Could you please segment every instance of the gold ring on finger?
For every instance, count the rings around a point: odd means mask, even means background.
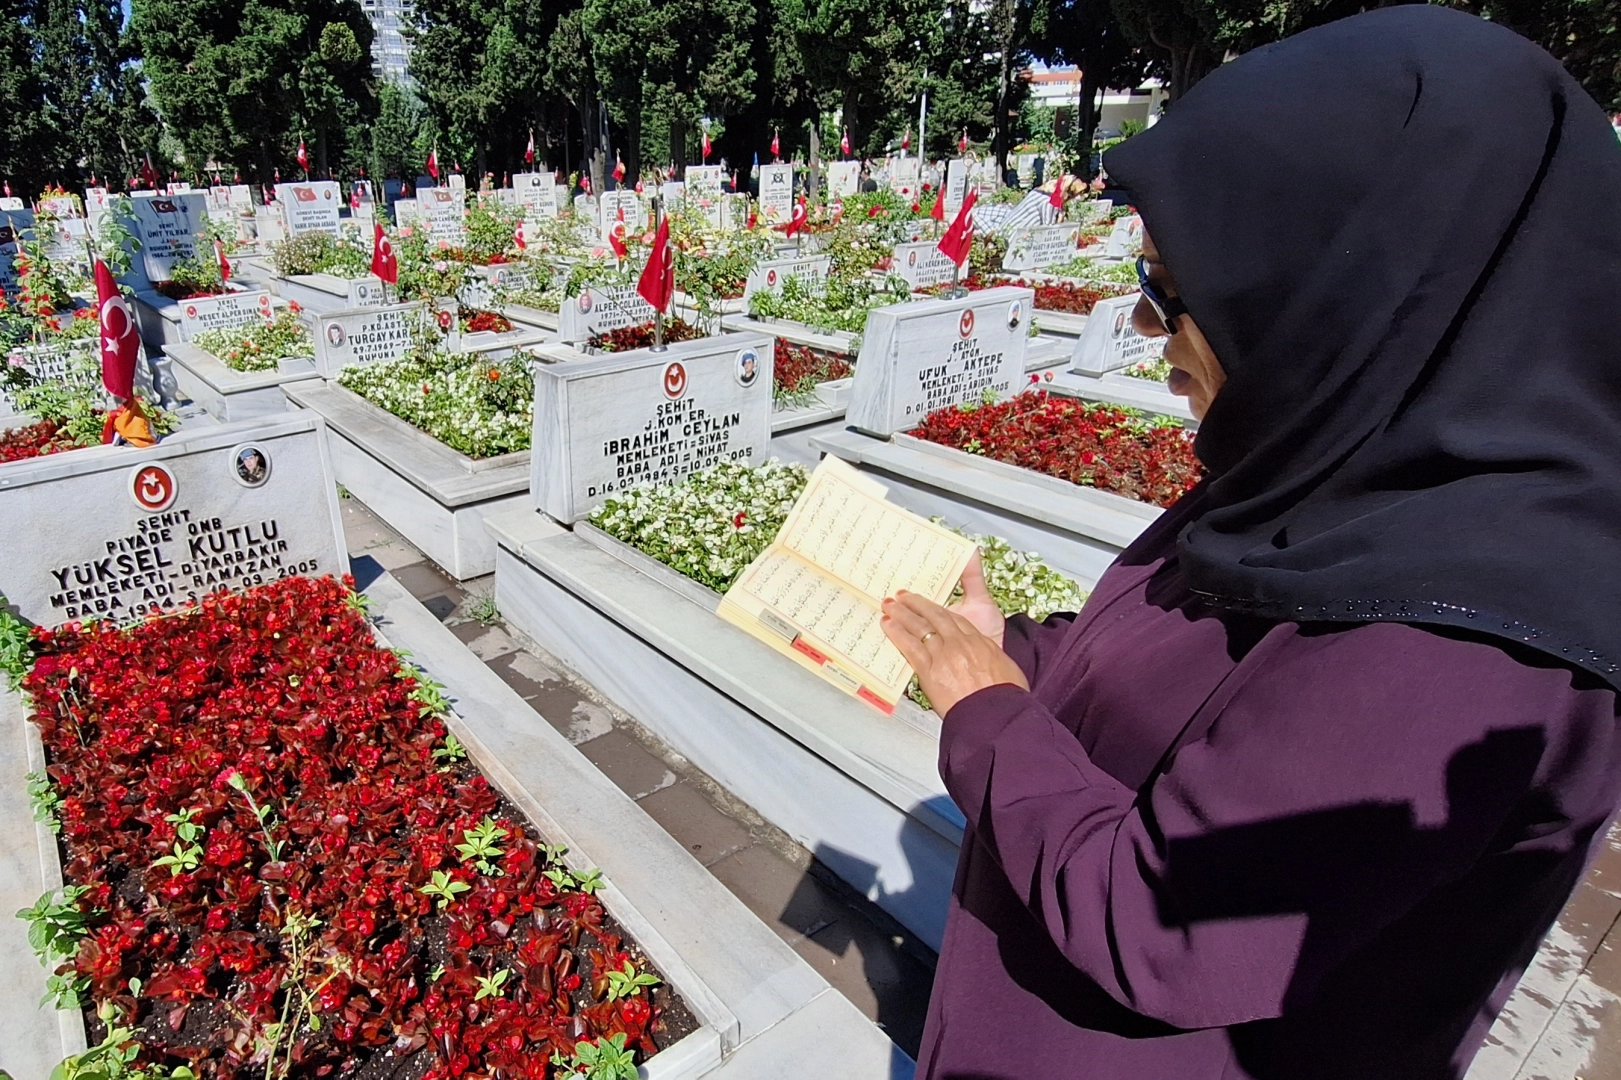
[[[920,643],[926,643],[931,638],[939,634],[935,631],[931,630],[924,633],[920,639]]]

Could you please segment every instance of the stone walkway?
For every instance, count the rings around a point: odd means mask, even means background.
[[[734,799],[641,726],[564,672],[554,659],[506,630],[493,607],[493,577],[457,584],[353,497],[340,501],[351,555],[373,557],[621,789],[627,793],[804,959],[915,1058],[934,970],[932,952],[880,909],[846,886],[806,851]]]
[[[519,640],[502,625],[493,604],[493,577],[457,584],[356,500],[347,497],[341,502],[350,551],[375,559],[494,670],[807,961],[913,1057],[917,1052],[933,971],[933,953],[869,901],[842,883],[806,851],[725,792],[630,717],[611,706],[531,643]],[[1621,1080],[1621,832],[1619,825],[1545,942],[1464,1080]]]

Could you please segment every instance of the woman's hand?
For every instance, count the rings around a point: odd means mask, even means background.
[[[984,574],[980,553],[976,550],[961,577],[962,599],[951,605],[949,609],[964,618],[983,634],[991,639],[1000,647],[1003,642],[1006,621],[998,605],[989,592]]]
[[[1001,646],[966,617],[914,594],[903,592],[883,603],[884,614],[881,624],[886,634],[916,671],[922,688],[938,714],[943,717],[961,700],[983,688],[1008,683],[1028,690],[1028,682],[1019,667],[1003,652]]]

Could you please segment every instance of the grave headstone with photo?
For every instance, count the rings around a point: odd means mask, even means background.
[[[605,288],[587,287],[576,296],[565,298],[559,307],[559,340],[572,344],[582,344],[594,335],[652,322],[657,312],[637,292],[632,285]]]
[[[416,334],[422,329],[448,331],[455,322],[450,311],[431,311],[424,302],[412,302],[320,314],[314,318],[312,327],[317,373],[324,378],[335,378],[343,368],[396,360],[411,348]]]
[[[122,621],[192,602],[221,589],[241,590],[292,575],[335,576],[349,572],[336,493],[321,421],[308,416],[289,416],[189,431],[148,449],[100,448],[12,463],[0,491],[0,548],[9,554],[0,564],[0,590],[24,619],[47,627],[96,617]]]
[[[270,294],[266,291],[226,293],[218,296],[195,298],[179,302],[181,340],[192,341],[197,334],[211,330],[245,326],[259,321],[268,322],[275,316]]]
[[[831,269],[831,256],[813,256],[764,260],[756,264],[746,277],[744,291],[745,302],[757,292],[780,292],[785,281],[789,278],[800,278],[814,289],[821,289]]]
[[[935,287],[953,281],[953,263],[940,251],[935,241],[921,241],[896,245],[893,251],[891,272],[903,278],[913,290]]]
[[[466,241],[465,210],[465,189],[437,187],[419,192],[417,201],[435,239],[444,241],[453,246],[459,246]]]
[[[859,189],[859,178],[861,162],[852,160],[831,161],[826,165],[827,170],[828,190],[830,197],[843,198],[856,194]]]
[[[531,487],[538,509],[560,521],[574,522],[611,496],[641,482],[674,483],[703,468],[729,461],[760,463],[768,453],[772,399],[773,339],[764,334],[729,334],[670,345],[665,351],[641,350],[537,368]]]
[[[1074,373],[1097,376],[1161,357],[1166,343],[1165,337],[1150,338],[1137,333],[1132,322],[1132,314],[1141,294],[1132,294],[1100,300],[1094,307],[1075,345],[1071,369]]]
[[[276,200],[283,210],[287,234],[291,236],[320,232],[337,235],[339,231],[340,212],[342,197],[339,184],[334,181],[314,181],[301,183],[282,183],[275,186]]]
[[[793,210],[794,188],[794,167],[789,162],[760,166],[759,201],[761,219],[768,224],[783,224],[790,220]]]
[[[170,280],[176,262],[196,259],[200,235],[207,221],[204,196],[198,193],[186,193],[175,195],[158,195],[133,200],[134,217],[138,238],[141,242],[140,263],[149,281],[156,282]]]
[[[1004,270],[1018,272],[1061,264],[1074,258],[1077,248],[1076,242],[1080,227],[1078,223],[1062,223],[1053,225],[1021,227],[1010,230],[1007,239],[1007,249],[1003,257],[1002,266]]]

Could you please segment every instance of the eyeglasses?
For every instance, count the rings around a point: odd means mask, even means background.
[[[1155,313],[1167,335],[1177,334],[1176,318],[1186,314],[1188,310],[1179,297],[1167,295],[1162,288],[1150,279],[1149,264],[1145,256],[1139,256],[1136,261],[1136,266],[1141,293]]]

